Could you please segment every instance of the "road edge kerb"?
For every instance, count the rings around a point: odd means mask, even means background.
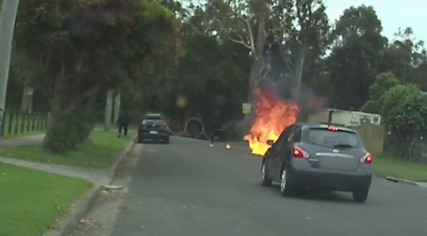
[[[60,219],[58,225],[56,225],[55,229],[52,229],[45,233],[44,236],[69,236],[73,232],[74,228],[78,226],[81,220],[87,213],[91,208],[91,207],[97,198],[102,187],[98,185],[94,185],[91,189],[82,196],[77,202],[72,205],[70,212]]]
[[[383,178],[389,181],[399,183],[403,183],[416,186],[420,186],[420,184],[414,181],[412,181],[404,179],[391,176],[384,176]]]
[[[119,164],[129,153],[132,149],[136,143],[135,141],[136,139],[136,135],[129,143],[127,147],[126,148],[115,162],[111,168],[110,170],[110,174],[109,179],[110,177],[109,183],[110,183],[112,178],[114,177],[117,170]]]
[[[102,188],[102,185],[95,185],[92,189],[87,192],[71,207],[71,211],[63,217],[61,219],[58,227],[54,230],[50,230],[43,236],[70,236],[73,232],[75,228],[79,225],[81,220],[90,210],[98,197],[100,192]],[[109,178],[108,183],[111,183],[119,164],[128,154],[135,145],[135,139],[132,139],[129,143],[125,150],[123,151],[110,169],[110,174]]]

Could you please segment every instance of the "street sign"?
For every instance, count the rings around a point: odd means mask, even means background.
[[[187,101],[186,97],[182,96],[178,96],[176,102],[176,103],[179,108],[185,108],[187,105]]]
[[[243,103],[242,106],[242,113],[245,114],[245,115],[250,113],[252,106],[252,104],[250,103]]]

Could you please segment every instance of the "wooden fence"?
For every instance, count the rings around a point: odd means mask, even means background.
[[[7,111],[4,114],[4,118],[2,124],[2,128],[0,134],[1,137],[13,136],[20,135],[31,134],[37,132],[41,132],[47,129],[48,113],[37,113],[27,114],[19,112]]]

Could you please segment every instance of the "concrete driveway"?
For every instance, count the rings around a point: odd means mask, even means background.
[[[368,201],[364,204],[353,203],[350,193],[335,193],[321,196],[310,194],[296,198],[284,198],[280,196],[277,188],[262,187],[259,182],[259,171],[261,159],[250,155],[246,147],[240,146],[228,151],[219,144],[212,148],[208,146],[208,142],[174,137],[169,145],[155,144],[139,144],[136,166],[133,172],[128,194],[124,199],[125,210],[119,213],[113,232],[113,236],[139,236],[143,235],[154,236],[241,236],[280,236],[286,235],[293,236],[375,236],[427,235],[427,189],[410,185],[390,182],[375,177]]]

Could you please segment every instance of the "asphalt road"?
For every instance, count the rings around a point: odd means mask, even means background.
[[[369,199],[365,204],[354,203],[348,193],[335,193],[321,196],[314,194],[307,194],[298,198],[284,198],[280,196],[277,188],[262,187],[259,182],[260,159],[249,155],[246,147],[236,147],[228,151],[221,146],[209,147],[207,142],[187,139],[173,138],[170,145],[144,144],[131,181],[128,195],[124,201],[127,210],[120,213],[113,235],[118,236],[212,236],[256,236],[262,235],[275,236],[302,236],[357,236],[399,236],[406,235],[410,236],[427,235],[427,189],[410,185],[390,182],[379,178],[374,179]]]

